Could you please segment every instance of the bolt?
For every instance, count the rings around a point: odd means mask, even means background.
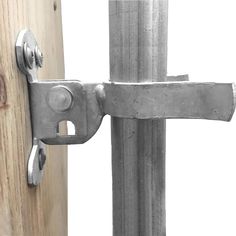
[[[64,112],[68,110],[69,110],[72,105],[73,101],[72,93],[65,87],[61,86],[57,86],[50,89],[48,96],[48,100],[47,100],[50,107],[56,112]]]
[[[104,86],[100,84],[101,85],[97,85],[95,89],[96,93],[96,97],[99,105],[100,107],[101,112],[103,113],[103,103],[106,97],[106,92],[105,94]]]
[[[42,171],[46,161],[46,156],[45,152],[43,148],[41,148],[40,147],[38,156],[39,164],[39,169]]]
[[[35,57],[37,66],[41,68],[43,65],[43,54],[40,50],[38,46],[36,46],[35,49],[34,54],[35,52]]]
[[[34,53],[27,43],[24,44],[24,50],[23,48],[24,52],[24,56],[26,64],[30,69],[33,69],[33,65],[35,57],[34,58]]]

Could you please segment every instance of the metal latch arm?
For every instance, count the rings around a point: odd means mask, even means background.
[[[48,144],[62,144],[83,143],[90,139],[96,132],[99,127],[102,120],[103,116],[107,114],[116,117],[135,119],[167,119],[171,118],[180,119],[203,119],[229,121],[232,117],[235,107],[235,85],[231,83],[203,83],[181,82],[130,83],[83,83],[79,81],[43,81],[30,83],[31,103],[31,110],[33,122],[33,132],[34,136]],[[59,122],[64,120],[71,121],[75,127],[75,135],[71,136],[61,136],[57,131]]]
[[[101,96],[102,106],[105,114],[108,114],[112,116],[124,118],[147,119],[154,119],[158,118],[165,119],[175,118],[194,119],[204,119],[215,120],[230,121],[234,112],[235,106],[235,85],[230,83],[205,83],[183,82],[163,82],[159,83],[154,83],[103,83],[104,88]]]

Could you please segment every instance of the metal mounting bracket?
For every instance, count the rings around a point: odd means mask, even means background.
[[[16,56],[17,62],[19,68],[26,76],[29,83],[36,82],[38,81],[37,76],[37,71],[38,67],[42,67],[43,56],[39,49],[35,38],[33,34],[29,30],[25,29],[20,32],[17,39],[15,48],[16,52]],[[32,147],[29,157],[28,162],[28,182],[29,186],[37,186],[41,182],[43,175],[43,169],[45,164],[46,158],[45,146],[42,141],[33,134]]]
[[[97,131],[102,121],[103,117],[107,114],[116,117],[135,119],[203,119],[229,121],[231,119],[234,112],[236,100],[236,92],[234,83],[198,83],[188,82],[188,76],[166,77],[167,82],[139,83],[113,83],[109,82],[101,83],[86,83],[74,80],[37,81],[37,68],[42,66],[42,54],[39,50],[33,35],[30,31],[24,30],[19,35],[16,46],[16,54],[18,66],[26,76],[28,80],[30,99],[31,118],[33,137],[47,144],[55,145],[66,144],[81,144],[89,140]],[[60,135],[58,131],[58,126],[61,121],[71,121],[75,127],[75,135]],[[37,181],[33,181],[29,184],[38,185],[40,178],[37,178]],[[39,173],[39,167],[34,170]],[[28,161],[32,168],[32,161]]]

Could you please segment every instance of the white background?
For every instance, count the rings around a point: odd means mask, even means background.
[[[236,236],[236,154],[235,145],[236,117],[230,123],[193,120],[175,120],[167,121],[167,171],[166,175],[167,197],[167,236]],[[168,75],[175,75],[189,73],[191,81],[236,82],[236,0],[169,0],[169,24]],[[69,147],[69,236],[112,236],[112,212],[110,120],[107,116],[97,134],[87,144]],[[109,79],[109,42],[108,19],[108,1],[88,0],[90,1],[62,0],[66,78],[88,81],[104,81]]]

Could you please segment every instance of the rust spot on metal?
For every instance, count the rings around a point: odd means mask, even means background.
[[[3,76],[0,72],[0,108],[4,107],[6,104],[7,96],[6,92],[6,88],[5,84],[4,75]]]

